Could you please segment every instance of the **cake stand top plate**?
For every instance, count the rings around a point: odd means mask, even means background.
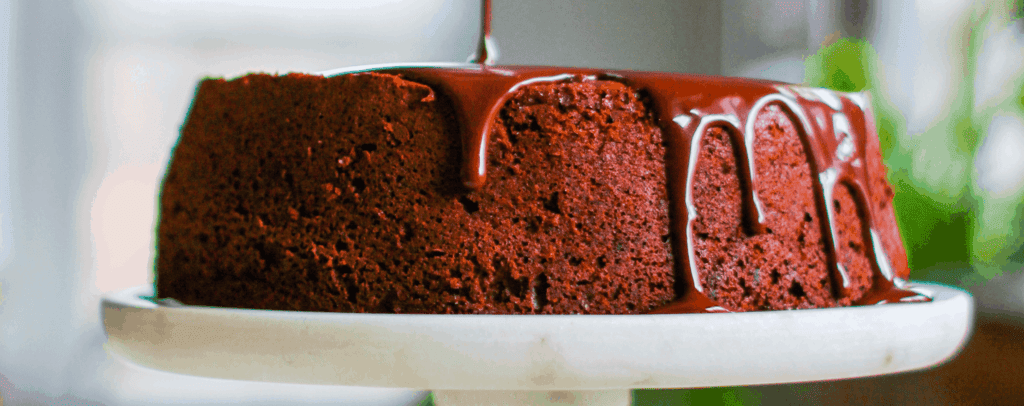
[[[159,305],[146,298],[154,294],[150,285],[107,294],[101,303],[108,350],[144,367],[196,376],[273,382],[457,390],[565,390],[733,386],[850,378],[901,372],[935,365],[954,355],[965,342],[973,321],[973,299],[964,291],[940,285],[915,283],[913,289],[930,293],[934,301],[831,309],[713,314],[648,315],[514,315],[411,315],[298,312]]]

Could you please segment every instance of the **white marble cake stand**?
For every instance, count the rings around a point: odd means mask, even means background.
[[[747,385],[850,378],[893,373],[931,366],[950,358],[964,344],[972,325],[973,298],[961,290],[935,284],[914,284],[915,289],[929,293],[935,301],[834,309],[718,314],[599,316],[564,315],[552,316],[424,315],[356,314],[250,310],[206,307],[158,305],[146,298],[153,293],[149,285],[106,295],[101,306],[109,350],[143,367],[197,376],[271,382],[432,389],[437,405],[490,404],[559,404],[628,405],[631,388],[682,388]]]

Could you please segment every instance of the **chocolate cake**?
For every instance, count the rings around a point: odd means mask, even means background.
[[[211,79],[201,82],[164,180],[158,233],[157,294],[186,304],[264,309],[388,313],[611,314],[735,311],[827,307],[895,301],[915,294],[898,289],[908,270],[870,112],[864,97],[765,81],[667,74],[536,67],[491,67],[468,65],[357,70],[327,75],[249,75],[232,80]]]

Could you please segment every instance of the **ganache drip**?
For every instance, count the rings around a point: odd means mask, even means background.
[[[488,134],[499,110],[512,93],[522,86],[540,82],[615,80],[645,92],[649,97],[654,115],[667,143],[666,164],[671,235],[686,237],[672,239],[673,257],[684,259],[675,263],[676,278],[681,277],[683,288],[676,294],[680,299],[650,313],[680,313],[729,311],[707,296],[701,285],[695,260],[692,225],[697,214],[692,195],[692,185],[703,135],[712,127],[725,130],[738,150],[744,224],[750,233],[763,233],[766,229],[764,212],[754,187],[757,181],[753,150],[755,142],[754,123],[759,113],[769,105],[777,106],[792,119],[803,144],[810,147],[805,153],[812,172],[819,175],[814,179],[816,204],[822,228],[834,297],[848,297],[849,277],[837,259],[839,250],[834,214],[830,202],[836,186],[849,187],[871,238],[867,254],[873,261],[872,287],[855,304],[869,304],[929,300],[917,293],[902,287],[903,281],[896,278],[875,230],[873,209],[868,202],[865,151],[866,136],[875,134],[866,127],[867,121],[861,94],[843,94],[774,82],[732,78],[717,78],[653,72],[612,71],[572,68],[505,66],[494,67],[476,64],[452,67],[416,68],[384,68],[376,71],[397,74],[435,87],[452,101],[460,124],[463,152],[462,170],[463,182],[468,189],[479,189],[486,183]],[[831,120],[816,119],[813,127],[807,111],[828,111]]]

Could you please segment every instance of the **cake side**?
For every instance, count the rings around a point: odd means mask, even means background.
[[[814,308],[897,300],[913,292],[886,293],[907,274],[905,255],[892,214],[891,197],[871,120],[857,96],[762,81],[637,72],[608,73],[591,70],[537,67],[398,69],[324,77],[296,74],[277,76],[254,74],[230,81],[208,80],[201,84],[164,183],[159,239],[157,294],[191,304],[268,309],[392,313],[593,314]]]
[[[458,141],[451,114],[435,101],[431,88],[391,76],[369,74],[326,79],[317,76],[295,75],[281,76],[251,75],[231,81],[207,80],[201,85],[175,151],[161,197],[163,210],[158,234],[157,291],[161,297],[172,297],[188,304],[290,310],[359,311],[393,311],[395,300],[429,303],[440,286],[437,281],[420,279],[382,295],[365,288],[394,280],[396,247],[411,237],[406,229],[415,224],[436,225],[457,184]],[[421,236],[434,237],[439,226],[420,231]],[[404,224],[386,220],[398,216],[408,219]]]
[[[708,129],[702,140],[693,188],[697,214],[693,230],[701,281],[709,297],[729,309],[754,310],[813,308],[849,305],[860,297],[871,285],[872,269],[861,234],[862,216],[847,189],[839,186],[834,197],[837,233],[841,243],[838,258],[852,278],[851,294],[840,298],[834,297],[820,215],[817,207],[812,167],[793,121],[776,105],[769,105],[756,117],[754,151],[756,174],[755,188],[762,204],[766,229],[757,234],[743,224],[741,189],[749,187],[740,180],[739,156],[726,129],[717,126]]]
[[[665,152],[660,130],[634,88],[612,81],[537,83],[514,92],[499,113],[497,130],[491,134],[488,184],[466,196],[480,206],[476,225],[491,224],[488,233],[495,241],[482,240],[479,249],[489,272],[502,276],[507,292],[526,291],[535,303],[518,303],[514,297],[507,305],[499,305],[500,312],[532,312],[540,308],[545,313],[633,313],[649,311],[675,298],[673,265],[669,242]]]
[[[869,181],[868,187],[871,201],[875,215],[874,223],[880,240],[884,248],[896,277],[909,281],[910,271],[907,254],[900,232],[893,203],[894,191],[888,180],[888,169],[884,162],[874,120],[869,106],[865,106],[865,121],[870,133],[866,138],[865,151]]]

